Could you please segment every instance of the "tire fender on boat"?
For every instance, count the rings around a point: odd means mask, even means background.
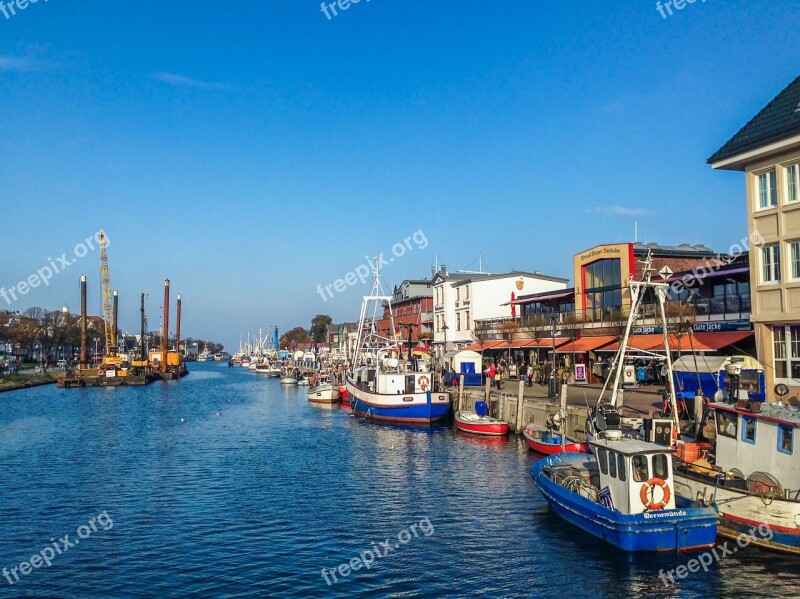
[[[644,483],[640,491],[640,498],[643,504],[648,510],[655,511],[663,509],[668,503],[671,497],[671,490],[669,486],[663,479],[653,477]],[[655,487],[660,487],[663,492],[663,497],[662,501],[657,503],[649,499],[650,493]]]

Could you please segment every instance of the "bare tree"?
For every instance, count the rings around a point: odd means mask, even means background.
[[[684,336],[693,332],[693,326],[696,321],[697,314],[695,308],[691,303],[676,301],[667,301],[665,308],[665,313],[668,327],[671,333],[675,335],[678,343],[678,355],[680,358],[681,352],[681,341]]]

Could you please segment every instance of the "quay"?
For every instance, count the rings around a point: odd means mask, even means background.
[[[548,415],[559,412],[560,406],[557,398],[548,397],[548,386],[534,383],[532,387],[522,386],[522,405],[520,411],[520,384],[517,380],[507,379],[501,382],[501,389],[491,388],[489,392],[489,402],[493,415],[507,423],[517,434],[530,422],[539,425],[545,425]],[[591,408],[597,404],[603,386],[599,384],[567,385],[566,434],[572,440],[585,441],[585,422]],[[645,385],[634,389],[625,389],[622,416],[626,418],[650,418],[659,416],[664,408],[664,401],[658,385]],[[486,387],[465,387],[459,405],[459,387],[447,387],[454,413],[460,409],[467,411],[475,411],[475,401],[486,400]],[[709,423],[703,433],[708,439],[714,436],[713,423]],[[685,433],[693,424],[689,421],[681,421]]]

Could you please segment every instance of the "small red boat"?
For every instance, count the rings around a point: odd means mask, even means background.
[[[455,424],[457,429],[469,433],[487,436],[500,436],[507,435],[510,429],[509,425],[501,420],[496,419],[485,415],[481,416],[474,412],[468,412],[460,411],[455,414]]]
[[[523,434],[525,441],[529,448],[543,455],[552,455],[562,452],[561,436],[547,429],[538,428],[529,423],[523,430]],[[590,453],[589,447],[587,443],[566,442],[562,450],[569,453]]]

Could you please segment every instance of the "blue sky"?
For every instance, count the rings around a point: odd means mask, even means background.
[[[701,242],[722,251],[746,235],[743,175],[711,171],[704,160],[798,74],[796,3],[716,0],[692,4],[664,20],[652,1],[598,2],[362,0],[329,21],[315,0],[255,0],[112,3],[89,0],[41,0],[7,19],[0,13],[0,287],[10,288],[102,227],[110,238],[111,285],[120,290],[123,328],[136,328],[138,292],[148,291],[151,322],[155,324],[165,276],[184,297],[184,333],[237,345],[239,335],[258,327],[308,325],[313,314],[329,313],[337,320],[356,318],[365,286],[351,286],[325,303],[315,291],[421,229],[429,243],[398,258],[383,271],[388,284],[428,275],[436,255],[452,270],[474,264],[480,252],[489,270],[527,269],[570,278],[571,255],[601,242],[631,241],[637,220],[640,240],[671,244]],[[95,251],[10,306],[0,299],[0,308],[78,306],[78,276],[85,271],[90,281],[90,310],[97,313],[100,305],[98,256]]]

